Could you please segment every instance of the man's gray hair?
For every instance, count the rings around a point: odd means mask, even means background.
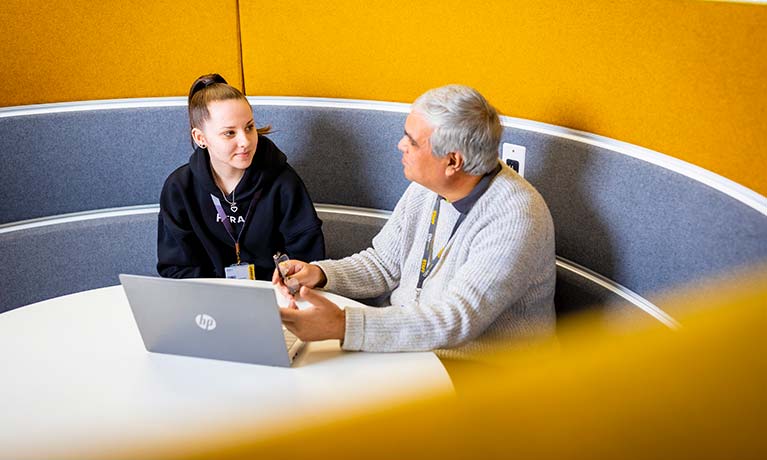
[[[464,159],[463,171],[472,175],[483,175],[492,171],[498,162],[498,151],[502,129],[497,111],[477,90],[463,85],[448,85],[427,91],[413,103],[412,110],[421,114],[434,129],[430,139],[433,155],[442,158],[450,152],[460,152]]]

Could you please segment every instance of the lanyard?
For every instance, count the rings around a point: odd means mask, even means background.
[[[456,207],[461,213],[454,226],[447,242],[439,251],[435,257],[431,259],[436,228],[440,207],[440,203],[443,198],[437,196],[430,218],[431,219],[428,235],[420,265],[420,269],[419,278],[416,290],[416,300],[418,300],[425,280],[431,273],[439,262],[446,248],[450,245],[457,230],[464,220],[476,201],[487,191],[493,178],[503,169],[499,162],[492,171],[484,175],[468,196],[463,198],[459,201],[467,200],[460,208]]]
[[[424,251],[420,264],[419,281],[418,279],[417,290],[419,294],[424,282],[431,273],[441,258],[445,250],[450,244],[457,230],[465,218],[466,214],[461,213],[452,230],[448,240],[433,259],[431,258],[439,213],[442,198],[437,196],[430,218],[430,225]]]
[[[210,195],[216,209],[218,215],[228,234],[234,243],[235,247],[237,264],[240,264],[240,250],[239,241],[244,229],[247,224],[248,218],[255,204],[261,196],[261,190],[257,190],[254,194],[253,198],[252,198],[242,226],[235,240],[232,227],[219,199],[212,194]]]

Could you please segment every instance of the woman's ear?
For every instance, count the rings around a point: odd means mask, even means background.
[[[191,133],[192,138],[197,145],[201,148],[206,148],[207,146],[207,142],[205,141],[205,137],[203,133],[200,129],[196,128],[192,128]]]

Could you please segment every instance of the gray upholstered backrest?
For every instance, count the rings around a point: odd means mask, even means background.
[[[0,233],[0,245],[5,263],[0,265],[0,312],[50,298],[95,288],[119,284],[117,274],[125,273],[157,276],[156,263],[157,207],[153,207],[124,215],[77,220],[69,223],[64,219],[50,225],[35,226],[10,232]],[[386,222],[386,218],[355,215],[324,211],[320,209],[318,213],[323,222],[328,257],[341,258],[355,253],[368,247],[372,238]]]
[[[121,273],[156,275],[156,235],[157,217],[156,213],[114,217],[106,217],[37,227],[0,234],[0,246],[4,262],[0,267],[0,312],[45,299],[90,289],[118,284],[117,275]]]
[[[652,300],[659,292],[674,286],[767,260],[767,206],[764,198],[735,185],[717,189],[692,166],[692,175],[673,165],[681,163],[666,157],[671,167],[663,163],[663,156],[634,147],[638,154],[626,154],[620,143],[555,127],[506,118],[503,140],[527,147],[526,177],[542,193],[555,219],[557,254]],[[6,151],[0,159],[2,206],[0,224],[72,212],[157,203],[162,182],[171,171],[186,162],[191,152],[184,99],[173,99],[114,105],[93,110],[99,103],[81,105],[76,111],[61,111],[69,105],[52,105],[53,113],[36,110],[0,110],[0,134]],[[401,104],[382,104],[339,101],[252,98],[258,125],[271,124],[275,131],[271,136],[304,180],[315,202],[391,210],[408,184],[401,172],[400,156],[396,148],[408,108]],[[5,262],[21,256],[0,245]],[[338,223],[345,233],[350,228]]]
[[[648,297],[664,289],[767,259],[767,216],[732,197],[699,181],[649,162],[584,143],[525,131],[507,131],[505,138],[524,145],[532,152],[526,172],[528,178],[544,196],[552,212],[557,236],[557,255],[583,265]]]
[[[146,107],[109,110],[91,110],[71,112],[37,114],[0,118],[0,137],[8,147],[4,155],[0,156],[0,169],[4,176],[0,188],[0,194],[8,198],[0,214],[0,224],[67,213],[126,206],[158,203],[160,191],[165,178],[188,159],[191,149],[188,133],[188,121],[185,107]]]
[[[50,113],[0,117],[0,136],[7,148],[0,161],[3,180],[0,184],[0,195],[8,198],[0,214],[0,224],[60,214],[108,208],[157,203],[163,182],[172,171],[187,162],[192,151],[185,106],[171,106]],[[315,202],[391,210],[408,184],[403,175],[396,145],[403,128],[405,114],[382,111],[377,112],[307,107],[254,107],[257,123],[273,125],[275,132],[269,136],[288,156],[290,162],[304,180]]]

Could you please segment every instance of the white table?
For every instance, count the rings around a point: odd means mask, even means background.
[[[453,392],[452,384],[442,364],[433,353],[381,353],[343,352],[335,341],[309,343],[290,369],[151,353],[146,352],[121,286],[113,286],[52,299],[0,314],[0,458],[72,457],[118,451],[138,445],[151,449],[173,448],[186,440],[220,436],[248,427],[250,439],[279,432],[288,424],[295,426],[390,404],[407,398]],[[350,305],[356,302],[331,295],[332,299]]]

